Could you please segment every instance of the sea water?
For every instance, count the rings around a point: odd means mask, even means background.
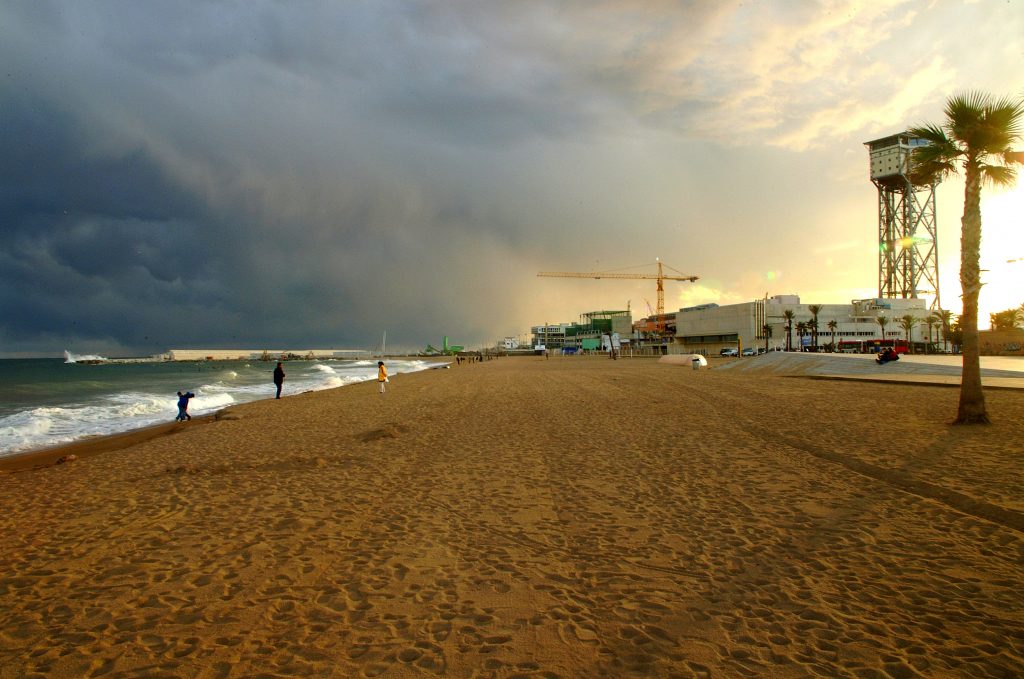
[[[116,362],[84,363],[80,360],[103,360],[99,357],[67,355],[66,359],[0,359],[0,456],[67,443],[92,436],[113,434],[173,420],[177,416],[177,391],[194,393],[188,412],[194,416],[212,412],[234,404],[275,397],[276,388],[271,379],[276,362],[248,361],[159,362],[120,363]],[[377,378],[376,360],[296,360],[283,362],[286,374],[283,395],[328,389]],[[387,359],[389,375],[413,372],[434,367],[436,361]]]

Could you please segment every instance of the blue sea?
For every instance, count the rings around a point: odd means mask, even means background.
[[[162,362],[130,363],[104,362],[90,365],[79,361],[103,357],[68,355],[66,359],[0,359],[0,456],[62,444],[93,436],[112,434],[175,420],[178,390],[194,392],[188,413],[195,415],[210,413],[230,405],[275,397],[275,388],[271,380],[275,362],[244,361]],[[334,388],[376,378],[376,360],[297,360],[284,362],[286,377],[283,395]],[[437,365],[437,361],[386,359],[390,375],[420,371]]]

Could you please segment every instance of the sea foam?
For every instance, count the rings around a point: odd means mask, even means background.
[[[154,375],[152,367],[119,366],[113,373],[107,370],[102,374],[111,391],[86,396],[84,390],[72,390],[77,401],[50,405],[31,407],[0,417],[0,456],[23,451],[59,445],[92,436],[113,434],[165,422],[172,422],[177,414],[177,390],[191,390],[196,396],[190,401],[189,412],[192,416],[207,414],[231,405],[273,397],[275,390],[270,371],[265,364],[238,364],[227,369],[210,371],[205,365],[188,364],[173,366],[175,372],[147,379],[149,383],[142,389],[137,388],[139,374]],[[331,389],[376,378],[376,361],[303,362],[297,361],[287,363],[284,395]],[[417,360],[388,361],[389,372],[394,375],[424,370],[433,364]],[[94,387],[99,374],[91,372],[88,365],[74,370],[74,378]],[[74,363],[80,360],[101,360],[102,357],[66,353],[66,362]],[[206,377],[200,384],[188,382],[199,377]],[[172,366],[162,365],[159,370],[170,370]],[[125,381],[134,374],[132,386]]]
[[[86,354],[84,355],[74,354],[65,349],[64,353],[65,359],[65,363],[76,363],[82,361],[107,361],[108,359],[102,356]]]

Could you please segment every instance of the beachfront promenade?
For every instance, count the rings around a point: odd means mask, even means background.
[[[785,352],[774,352],[752,359],[730,359],[716,362],[715,369],[724,370],[827,379],[836,379],[955,386],[959,386],[963,359],[961,355],[941,355],[935,354],[903,355],[899,361],[880,366],[876,363],[874,354],[844,354]],[[1024,357],[1008,356],[1004,357],[984,356],[979,359],[983,386],[995,389],[1024,389]]]
[[[694,370],[647,359],[506,358],[398,376],[383,397],[371,383],[236,406],[214,418],[139,437],[134,445],[55,466],[0,475],[0,676],[407,676],[500,677],[691,676],[852,677],[1015,676],[1024,659],[1024,390],[988,390],[991,427],[950,427],[959,392],[931,386],[795,379],[766,371]]]

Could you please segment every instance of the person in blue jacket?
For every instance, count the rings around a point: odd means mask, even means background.
[[[190,399],[194,398],[196,396],[191,392],[187,392],[183,394],[181,391],[177,391],[178,398],[178,414],[175,419],[177,421],[183,421],[192,419],[187,411]]]

